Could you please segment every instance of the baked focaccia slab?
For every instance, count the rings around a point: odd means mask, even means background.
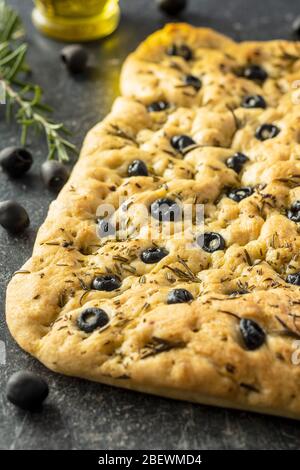
[[[114,385],[174,398],[300,418],[300,367],[295,359],[300,331],[300,232],[300,108],[297,95],[297,81],[300,77],[300,44],[284,41],[236,43],[211,30],[177,24],[169,25],[146,40],[126,61],[121,76],[122,97],[117,99],[109,116],[89,133],[69,181],[51,206],[46,220],[39,231],[31,259],[13,277],[7,290],[7,320],[10,331],[20,346],[54,371]],[[204,204],[204,226],[194,225],[192,233],[193,240],[175,236],[181,223],[176,217],[176,209],[186,204]],[[125,219],[126,228],[144,234],[149,223],[138,210],[125,212],[137,204],[144,205],[158,225],[155,237],[123,237],[110,231],[117,215]],[[116,210],[110,223],[96,216],[97,209],[104,204],[112,205]],[[164,220],[169,210],[170,221]],[[194,243],[200,236],[202,244]]]

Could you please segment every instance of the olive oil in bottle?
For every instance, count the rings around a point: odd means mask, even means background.
[[[87,41],[106,36],[113,32],[117,27],[119,22],[120,14],[119,4],[118,0],[35,0],[36,5],[32,14],[33,22],[38,29],[45,34],[51,37],[67,41]]]

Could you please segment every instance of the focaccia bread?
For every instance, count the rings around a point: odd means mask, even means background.
[[[117,99],[109,116],[89,133],[69,181],[51,206],[46,220],[39,231],[31,259],[13,277],[7,290],[7,320],[10,331],[20,346],[54,371],[114,385],[174,398],[300,418],[300,369],[298,352],[300,335],[300,109],[297,89],[300,76],[300,43],[284,41],[236,43],[211,30],[178,24],[169,25],[146,40],[126,61],[121,76],[122,97]],[[177,210],[187,205],[204,207],[204,223],[200,225],[193,215],[191,231],[179,237],[182,226]],[[108,221],[99,210],[104,203],[116,209]],[[147,230],[154,220],[156,229],[149,238]]]

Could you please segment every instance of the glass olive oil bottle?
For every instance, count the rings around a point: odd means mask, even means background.
[[[66,41],[87,41],[106,36],[113,32],[117,27],[119,22],[120,14],[119,4],[118,0],[35,0],[36,5],[32,14],[34,24],[40,31],[49,36]]]

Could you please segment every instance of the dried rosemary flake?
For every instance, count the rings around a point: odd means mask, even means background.
[[[240,317],[236,314],[232,312],[225,310],[219,310],[220,313],[222,313],[232,316],[237,319],[240,320]]]
[[[143,359],[165,352],[175,349],[184,348],[187,344],[181,341],[175,342],[156,337],[153,337],[151,342],[150,342],[146,344],[145,345],[140,352],[141,359]]]
[[[147,311],[150,307],[150,305],[147,301],[142,307],[142,311]]]
[[[91,290],[85,290],[85,291],[81,296],[79,302],[81,307],[83,304],[83,300],[85,297],[90,291]]]
[[[80,278],[78,278],[80,285],[83,290],[88,291],[90,290],[86,283]]]
[[[128,263],[129,261],[129,259],[121,256],[122,255],[114,255],[112,258],[113,260],[118,261],[124,263]]]
[[[57,331],[59,331],[63,329],[67,328],[67,325],[63,326],[62,326],[57,329]]]
[[[45,242],[40,244],[42,247],[42,245],[53,246],[57,246],[61,245],[57,242]]]
[[[245,389],[250,392],[260,393],[259,389],[253,385],[251,384],[244,383],[240,383],[240,387],[244,388]]]
[[[244,251],[247,263],[251,266],[252,266],[252,260],[250,256],[248,251],[245,249],[244,250]]]
[[[121,264],[122,269],[125,271],[127,271],[133,274],[137,273],[136,272],[136,268],[133,267],[133,266]]]
[[[280,317],[276,316],[275,315],[276,320],[280,323],[283,328],[283,329],[280,333],[288,336],[294,338],[299,339],[300,337],[300,333],[299,333],[288,326]]]
[[[63,308],[66,304],[68,300],[67,295],[65,291],[62,291],[59,296],[58,301],[58,306],[61,308]]]

